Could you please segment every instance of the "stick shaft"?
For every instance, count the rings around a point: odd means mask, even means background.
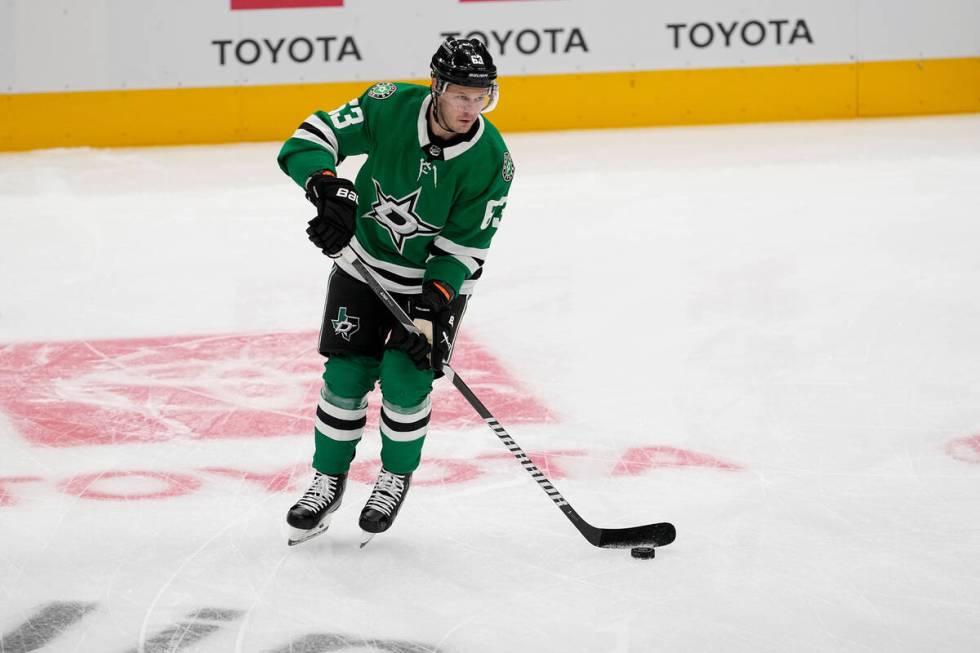
[[[626,528],[597,528],[584,520],[539,469],[450,365],[444,364],[443,370],[455,387],[484,420],[494,433],[582,535],[594,546],[605,548],[617,548],[626,546],[647,545],[661,546],[671,543],[676,535],[674,526],[666,522]],[[414,333],[420,332],[404,310],[381,284],[375,274],[349,246],[342,251],[341,256],[353,266],[363,279],[404,328]]]
[[[444,364],[443,369],[446,376],[450,378],[454,386],[483,419],[495,434],[558,507],[575,523],[575,519],[567,511],[574,513],[569,504],[551,482],[537,467],[531,459],[513,439],[482,402],[450,365]],[[346,247],[340,255],[353,266],[372,290],[396,318],[402,326],[412,332],[419,333],[418,329],[404,310],[381,284],[374,273],[350,247]]]

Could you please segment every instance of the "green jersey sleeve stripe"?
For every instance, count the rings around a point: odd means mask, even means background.
[[[335,162],[339,159],[338,154],[335,148],[328,142],[323,139],[319,136],[302,128],[298,128],[290,138],[302,139],[313,143],[321,147],[329,152],[333,155]]]
[[[468,256],[474,258],[481,259],[485,259],[489,251],[489,248],[479,248],[460,245],[442,236],[437,236],[434,241],[435,246],[451,254],[456,255]]]
[[[317,113],[313,113],[305,120],[301,128],[306,128],[310,131],[325,139],[329,142],[332,149],[335,154],[339,154],[340,149],[338,141],[332,129]]]
[[[427,263],[433,259],[441,256],[449,258],[456,261],[464,266],[467,270],[469,275],[471,276],[482,268],[482,263],[478,260],[471,257],[449,254],[444,254],[440,252],[435,252],[427,258]]]
[[[458,256],[454,256],[455,259],[464,265],[467,269],[470,275],[474,274],[478,270],[483,266],[476,260],[470,257]]]
[[[316,113],[312,114],[304,121],[317,129],[329,140],[335,149],[339,150],[338,142],[332,128],[324,122],[322,118]]]
[[[475,248],[468,248],[457,245],[438,235],[430,247],[431,255],[427,261],[427,266],[433,258],[440,256],[454,260],[463,265],[467,271],[467,276],[472,276],[480,270],[484,262],[484,258],[478,258],[461,253],[455,253],[446,247],[447,244],[458,252],[464,252],[469,249],[472,252],[480,252]]]

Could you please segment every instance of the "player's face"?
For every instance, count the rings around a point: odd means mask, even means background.
[[[455,132],[465,132],[470,129],[483,109],[490,105],[490,88],[474,88],[449,84],[439,98],[440,106],[440,116]]]

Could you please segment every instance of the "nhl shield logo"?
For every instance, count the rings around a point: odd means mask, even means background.
[[[335,334],[343,337],[346,341],[350,342],[351,336],[359,330],[359,317],[349,316],[347,307],[343,306],[339,308],[338,314],[336,319],[332,319],[331,321]]]

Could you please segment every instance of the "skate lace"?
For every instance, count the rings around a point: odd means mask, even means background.
[[[336,492],[337,484],[336,478],[325,474],[317,473],[313,483],[303,496],[297,503],[316,512],[326,506],[332,499]]]
[[[366,504],[366,508],[371,508],[390,516],[397,505],[404,491],[405,484],[403,478],[399,476],[383,470]]]

